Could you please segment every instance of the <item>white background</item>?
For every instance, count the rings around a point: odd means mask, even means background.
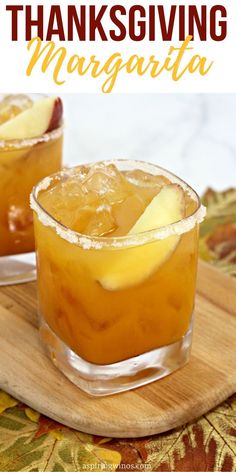
[[[158,94],[116,95],[71,95],[63,96],[65,107],[65,162],[72,165],[77,163],[117,157],[142,159],[152,161],[171,170],[183,178],[201,193],[209,186],[219,190],[236,185],[236,95],[207,94],[199,95],[195,94],[163,95]]]
[[[235,56],[236,34],[236,1],[221,0],[220,4],[226,6],[228,13],[228,36],[224,42],[215,42],[211,40],[204,42],[194,41],[191,45],[195,48],[195,52],[208,57],[210,61],[214,59],[214,64],[210,72],[204,78],[197,74],[187,75],[177,83],[172,81],[170,73],[164,73],[156,79],[152,79],[147,76],[139,77],[134,74],[128,75],[122,72],[115,87],[114,92],[127,92],[131,93],[142,92],[236,92],[236,73]],[[24,74],[31,55],[27,50],[26,43],[23,39],[16,43],[11,43],[10,13],[5,11],[6,4],[31,4],[34,10],[38,3],[45,5],[45,18],[48,18],[49,7],[53,3],[46,0],[32,2],[28,0],[23,2],[19,0],[13,0],[9,2],[0,1],[0,57],[1,71],[0,82],[1,92],[18,91],[55,93],[76,92],[100,92],[102,83],[105,77],[98,79],[92,79],[87,74],[83,79],[76,74],[68,76],[63,72],[66,79],[65,85],[57,86],[52,81],[52,71],[43,75],[38,66],[30,78]],[[159,40],[151,43],[147,41],[137,43],[127,40],[118,43],[110,42],[106,43],[98,40],[94,43],[81,43],[77,41],[65,44],[68,49],[68,58],[76,53],[87,58],[92,54],[96,54],[97,58],[104,61],[113,53],[119,51],[126,60],[131,54],[138,54],[147,57],[153,54],[162,61],[167,55],[170,44],[179,46],[175,29],[175,35],[171,43],[163,43]],[[199,1],[184,1],[180,3],[186,5],[193,4],[197,5],[206,4],[209,8],[217,3],[211,0]],[[66,6],[74,2],[66,0],[59,0],[55,2],[63,7],[63,18],[66,18]],[[19,34],[21,38],[24,30],[24,14],[20,12]],[[136,3],[131,0],[120,0],[118,4],[124,4],[127,8]],[[83,0],[82,4],[95,4],[100,7],[104,2],[100,0],[93,2]],[[166,0],[162,3],[167,8],[174,3],[170,0]],[[117,4],[115,0],[109,0],[108,5]],[[160,3],[151,0],[150,4],[156,5]],[[109,21],[104,23],[111,27]]]

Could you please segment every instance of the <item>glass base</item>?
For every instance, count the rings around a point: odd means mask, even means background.
[[[47,350],[49,356],[55,365],[68,379],[82,390],[93,396],[102,396],[114,394],[136,388],[162,378],[170,374],[186,364],[189,359],[191,349],[192,335],[192,322],[186,334],[178,341],[174,343],[126,360],[112,364],[106,365],[98,365],[87,362],[76,354],[62,342],[43,320],[40,329],[41,338]]]
[[[0,256],[0,286],[4,286],[17,284],[32,281],[36,279],[36,271],[35,252],[30,252],[32,253],[19,254],[11,256]]]

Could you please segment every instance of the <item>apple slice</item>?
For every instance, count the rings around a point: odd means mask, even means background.
[[[103,287],[108,290],[119,290],[131,287],[141,283],[145,280],[169,258],[175,249],[181,236],[173,235],[162,240],[158,240],[141,246],[114,251],[106,261],[98,280]],[[185,209],[184,191],[178,184],[171,184],[163,187],[157,196],[156,195],[132,228],[128,234],[133,235],[171,224],[183,218]]]
[[[26,110],[4,123],[0,127],[0,139],[8,140],[32,138],[40,136],[46,132],[57,128],[60,124],[62,116],[62,103],[60,99],[53,97],[47,97],[33,103],[32,107]]]

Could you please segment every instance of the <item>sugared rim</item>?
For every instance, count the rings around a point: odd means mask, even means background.
[[[0,138],[0,150],[6,151],[14,149],[20,149],[34,146],[35,145],[40,143],[44,143],[60,138],[63,133],[64,126],[63,124],[58,128],[56,129],[37,137],[33,138],[29,138],[10,140],[1,140]]]
[[[200,198],[196,192],[186,183],[174,174],[161,167],[154,164],[138,160],[115,159],[92,163],[82,164],[78,166],[63,170],[41,180],[33,189],[30,196],[30,206],[37,214],[38,218],[43,225],[53,228],[58,235],[63,239],[72,244],[78,245],[84,249],[108,249],[115,248],[119,249],[137,246],[153,242],[157,240],[161,240],[173,235],[180,235],[189,231],[197,224],[201,223],[205,217],[206,211],[205,207],[201,203]],[[114,237],[100,237],[88,236],[70,229],[58,221],[49,213],[44,209],[38,201],[38,195],[42,190],[46,190],[54,179],[63,176],[72,176],[79,167],[85,165],[90,167],[101,163],[108,164],[116,164],[133,166],[133,169],[146,170],[144,171],[153,170],[160,171],[158,175],[169,177],[172,183],[178,183],[198,204],[196,210],[190,215],[178,221],[168,225],[133,235],[129,235]]]

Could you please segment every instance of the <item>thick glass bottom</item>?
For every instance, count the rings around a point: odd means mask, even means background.
[[[36,279],[36,273],[35,252],[30,252],[32,253],[19,254],[11,256],[0,256],[0,286],[12,285],[32,281]]]
[[[189,360],[192,338],[192,322],[187,333],[180,340],[172,344],[162,347],[127,360],[107,365],[97,365],[87,362],[76,354],[62,342],[60,338],[52,331],[43,319],[40,329],[41,338],[51,359],[55,365],[70,381],[89,394],[95,396],[102,396],[114,394],[136,388],[162,378],[170,374],[186,364]]]

